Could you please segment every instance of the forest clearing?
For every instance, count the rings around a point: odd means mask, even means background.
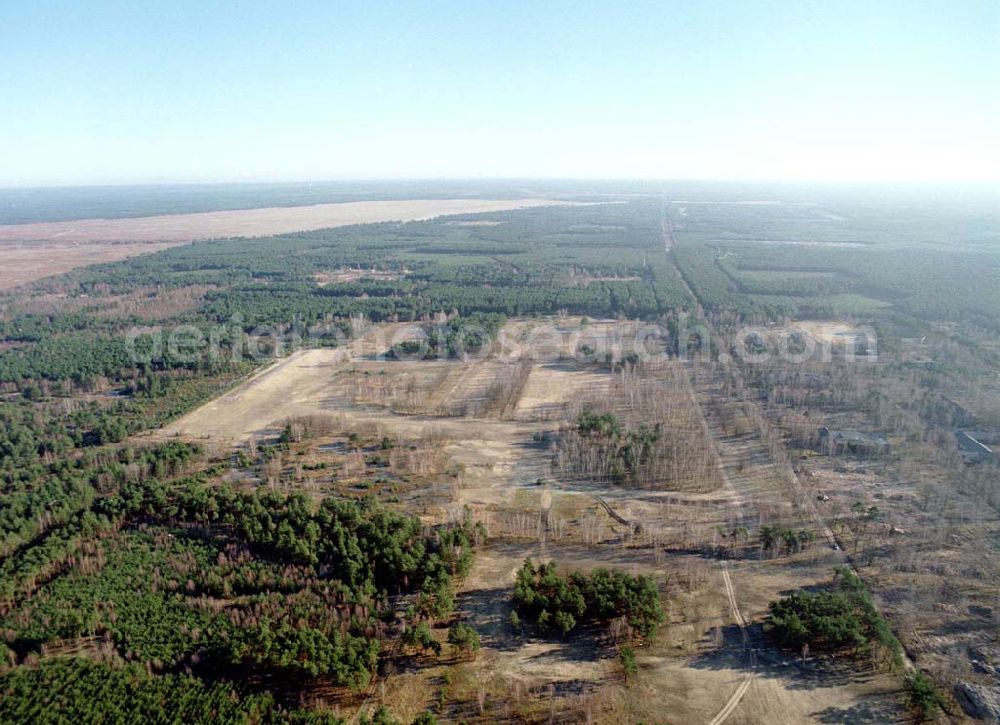
[[[478,360],[394,360],[386,344],[398,327],[369,329],[352,350],[316,349],[296,352],[155,434],[157,438],[183,438],[226,451],[231,444],[252,452],[284,435],[290,450],[256,472],[239,472],[238,483],[305,492],[315,499],[347,493],[364,480],[381,480],[374,490],[393,497],[427,524],[438,526],[470,514],[491,537],[457,592],[457,611],[482,634],[482,649],[475,661],[452,666],[450,697],[473,697],[488,717],[511,717],[509,692],[519,693],[519,712],[544,707],[548,687],[560,693],[563,709],[602,721],[650,719],[667,707],[683,721],[796,723],[837,712],[868,711],[890,721],[901,694],[891,677],[877,675],[821,685],[769,646],[759,630],[770,601],[783,591],[819,585],[843,557],[820,546],[789,560],[731,561],[725,571],[699,553],[728,546],[725,537],[745,520],[782,520],[790,526],[809,525],[794,510],[794,498],[756,434],[732,440],[722,419],[731,414],[710,377],[679,362],[617,367],[576,361],[571,340],[628,339],[638,326],[625,322],[555,318],[507,321],[499,337],[531,340],[536,330],[559,330],[566,342],[544,348],[541,361],[502,361],[494,354]],[[654,578],[670,602],[668,633],[639,656],[642,672],[633,686],[642,697],[618,692],[614,650],[579,635],[559,643],[532,638],[522,641],[511,629],[506,606],[519,568],[528,557],[585,572],[607,566]],[[666,436],[686,439],[683,450],[671,452],[675,468],[634,483],[610,483],[599,473],[565,463],[557,441],[585,410],[610,411],[629,426],[665,421]],[[418,694],[432,691],[445,669],[430,665],[401,669],[379,697],[393,713],[414,718],[427,704]],[[508,381],[512,369],[525,379],[512,382],[514,398],[487,394],[493,383]],[[391,441],[387,457],[367,442]],[[731,700],[701,696],[707,687]],[[337,712],[354,712],[343,702]]]
[[[852,212],[775,204],[689,205],[685,215],[659,197],[467,214],[406,223],[347,226],[257,239],[207,241],[65,273],[0,298],[0,405],[7,507],[0,542],[0,611],[9,702],[31,708],[21,689],[121,688],[139,676],[148,688],[181,688],[200,707],[264,708],[270,719],[329,723],[375,717],[456,722],[657,722],[664,718],[703,723],[910,722],[921,715],[963,718],[965,695],[988,691],[997,573],[991,547],[1000,524],[990,446],[1000,404],[982,370],[992,364],[982,252],[967,252],[968,283],[951,298],[897,294],[900,277],[938,274],[938,255],[955,256],[945,239],[907,255],[908,267],[880,265],[897,243],[787,249],[757,243],[762,226],[815,228]],[[964,325],[940,321],[953,304],[962,308]]]

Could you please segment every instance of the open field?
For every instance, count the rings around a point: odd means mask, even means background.
[[[792,321],[787,325],[767,328],[765,335],[775,341],[795,335],[804,335],[819,345],[827,347],[852,343],[857,339],[864,337],[864,332],[860,330],[858,325],[837,321],[809,320]]]
[[[635,372],[636,379],[572,358],[570,344],[549,351],[549,360],[532,363],[514,405],[442,415],[441,401],[470,400],[513,364],[492,358],[468,363],[451,360],[405,362],[377,359],[393,329],[369,331],[355,355],[345,350],[302,350],[266,369],[231,392],[176,421],[158,434],[229,445],[274,439],[288,421],[326,419],[328,430],[301,443],[293,476],[273,466],[265,480],[322,497],[373,477],[388,480],[404,506],[431,524],[454,519],[465,508],[487,527],[492,542],[479,555],[459,594],[458,611],[483,637],[484,651],[473,661],[410,663],[386,681],[378,698],[405,720],[432,706],[443,673],[450,673],[450,719],[489,722],[505,718],[532,722],[555,710],[557,722],[655,722],[665,711],[678,721],[716,723],[905,722],[897,679],[885,673],[823,675],[818,662],[800,663],[772,647],[760,630],[769,602],[787,590],[821,584],[844,558],[820,537],[815,547],[789,559],[716,561],[705,553],[727,545],[718,537],[741,522],[782,521],[812,528],[820,526],[742,407],[726,400],[717,375],[672,363]],[[527,556],[584,571],[605,566],[653,576],[667,596],[669,623],[662,638],[640,653],[640,673],[630,690],[622,690],[612,645],[587,633],[555,641],[513,633],[507,622],[515,573]],[[604,406],[634,425],[651,418],[657,389],[671,400],[667,435],[698,435],[700,448],[714,458],[724,486],[703,491],[687,491],[682,483],[666,481],[639,489],[579,477],[553,467],[554,445],[535,441],[570,423],[582,406]],[[404,441],[421,465],[391,456],[387,468],[371,468],[368,446],[353,454],[347,435],[360,433],[362,439]],[[587,329],[577,317],[542,322],[565,333],[599,339],[627,338],[631,323],[595,322]],[[529,339],[543,323],[514,319],[502,331],[510,339]],[[376,694],[356,703],[337,704],[348,715]],[[249,482],[265,483],[263,472],[250,473]]]
[[[97,263],[114,261],[143,254],[148,254],[176,245],[181,242],[125,242],[111,243],[89,242],[73,243],[62,240],[48,242],[36,241],[29,243],[19,243],[15,241],[0,241],[0,256],[2,260],[0,267],[0,290],[10,289],[46,277],[67,272],[79,267]],[[1,231],[12,227],[0,227]]]
[[[135,218],[103,219],[0,225],[0,254],[4,258],[0,270],[0,291],[94,263],[114,261],[198,240],[228,237],[258,237],[292,232],[376,222],[421,220],[446,215],[479,213],[542,206],[561,203],[542,199],[485,200],[444,199],[440,200],[374,201],[167,215]]]
[[[63,222],[0,225],[0,242],[187,242],[203,239],[238,237],[259,237],[292,232],[376,222],[422,220],[446,215],[469,214],[544,206],[563,203],[544,199],[484,200],[479,199],[443,199],[439,200],[377,201],[351,202],[294,207],[281,207],[116,219],[93,219]]]

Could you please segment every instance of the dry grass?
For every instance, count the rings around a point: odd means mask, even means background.
[[[121,219],[92,219],[62,222],[50,222],[0,226],[0,242],[52,242],[61,244],[79,242],[187,242],[202,239],[248,236],[253,237],[339,226],[389,221],[405,221],[427,219],[447,215],[481,213],[553,205],[561,202],[531,198],[510,200],[447,199],[431,200],[369,201],[293,207],[282,207],[167,215]]]
[[[527,198],[510,200],[485,200],[463,199],[371,201],[168,215],[121,219],[93,219],[8,225],[0,225],[0,255],[4,259],[0,271],[0,291],[95,263],[114,261],[202,239],[234,237],[254,237],[374,222],[423,220],[445,215],[481,213],[559,204],[555,201]]]
[[[811,510],[798,504],[753,424],[735,425],[748,415],[740,404],[723,400],[714,375],[688,377],[683,366],[646,370],[637,382],[568,359],[532,365],[513,419],[475,410],[463,416],[431,415],[447,397],[473,401],[503,366],[496,358],[466,364],[454,361],[382,362],[370,358],[392,331],[369,331],[361,355],[334,350],[302,351],[266,370],[230,394],[177,421],[160,435],[210,436],[236,443],[276,434],[288,418],[328,415],[332,428],[298,446],[266,476],[315,495],[360,495],[375,491],[431,524],[459,519],[467,510],[488,528],[491,543],[480,553],[458,596],[458,614],[481,633],[484,649],[475,660],[456,660],[447,648],[442,657],[393,659],[394,674],[371,689],[364,707],[382,703],[407,720],[428,707],[443,707],[443,721],[490,722],[711,722],[732,701],[727,723],[894,722],[905,716],[896,677],[870,672],[829,676],[774,649],[759,631],[769,602],[789,590],[826,581],[842,556],[821,542],[793,557],[758,560],[752,550],[731,554],[732,600],[713,552],[727,546],[720,536],[739,522],[777,521],[811,527]],[[638,490],[599,482],[564,479],[551,466],[552,451],[531,437],[570,422],[586,392],[604,391],[608,406],[634,424],[661,415],[643,385],[654,384],[677,403],[668,419],[683,419],[685,431],[703,431],[698,446],[712,452],[728,483],[709,491]],[[612,567],[652,576],[664,594],[669,623],[657,643],[640,651],[640,674],[624,688],[614,646],[603,631],[576,632],[565,640],[533,638],[530,632],[514,633],[507,620],[515,572],[526,557],[555,560],[569,569]],[[372,484],[371,453],[382,455],[390,483]],[[513,338],[531,335],[532,321],[512,321],[505,332]],[[737,623],[743,620],[759,665],[752,669]],[[397,443],[396,459],[376,446],[384,434]],[[579,319],[546,320],[570,332],[583,328]],[[363,435],[365,452],[346,444],[348,431]],[[539,406],[552,410],[552,419],[537,415]],[[357,702],[345,706],[344,715],[357,712]],[[303,468],[325,460],[323,469]]]
[[[42,278],[67,272],[76,268],[98,263],[111,262],[126,258],[155,252],[177,245],[182,242],[125,242],[107,243],[91,242],[71,243],[61,240],[42,242],[19,243],[8,241],[17,238],[9,233],[13,227],[0,226],[0,256],[3,260],[0,270],[0,290],[13,288]]]

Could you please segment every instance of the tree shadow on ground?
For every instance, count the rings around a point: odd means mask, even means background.
[[[885,723],[902,722],[910,722],[909,718],[903,717],[894,702],[874,702],[866,701],[845,708],[829,707],[813,715],[819,723],[851,725],[881,725]]]
[[[457,609],[468,616],[468,623],[479,632],[483,647],[502,652],[515,652],[530,644],[544,643],[552,646],[547,650],[529,658],[533,660],[547,659],[556,662],[589,662],[604,658],[607,654],[604,632],[600,627],[579,626],[564,637],[554,633],[550,636],[539,632],[533,623],[524,622],[516,629],[509,623],[509,614],[512,609],[510,598],[511,590],[506,587],[484,588],[463,592],[458,598]]]
[[[731,625],[721,631],[721,645],[695,656],[690,663],[693,668],[715,670],[738,670],[755,673],[761,677],[781,678],[787,682],[786,687],[792,690],[810,690],[819,687],[844,686],[868,681],[879,673],[858,669],[865,664],[865,660],[846,657],[809,656],[804,660],[796,653],[778,648],[764,632],[762,624],[753,624],[746,629],[746,641],[738,625]]]
[[[464,592],[459,595],[456,603],[458,611],[468,616],[468,623],[475,628],[480,635],[483,647],[503,652],[517,651],[523,644],[525,639],[516,634],[509,623],[510,601],[511,591],[509,587],[497,587],[493,588],[481,588]]]

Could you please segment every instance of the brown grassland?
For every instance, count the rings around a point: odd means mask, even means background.
[[[9,225],[0,225],[0,290],[12,288],[39,279],[98,262],[109,262],[203,239],[234,237],[254,237],[373,222],[422,220],[444,215],[476,213],[542,206],[561,203],[542,199],[487,200],[475,199],[439,199],[431,200],[369,201],[168,215],[117,219],[94,219]]]

